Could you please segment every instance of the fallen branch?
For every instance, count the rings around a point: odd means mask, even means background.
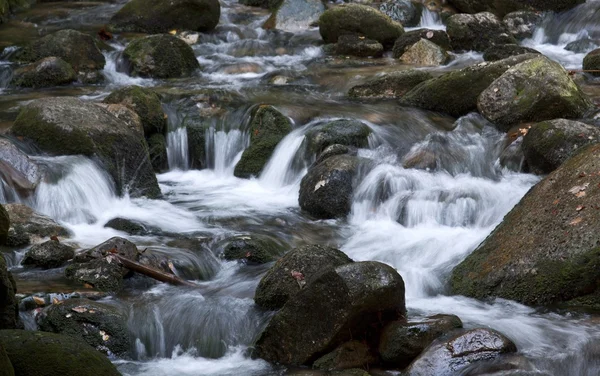
[[[188,281],[176,276],[177,275],[167,273],[147,266],[131,260],[117,253],[114,253],[109,256],[115,257],[124,267],[133,271],[147,276],[159,281],[181,286],[198,287],[198,285],[192,282]]]
[[[600,73],[600,70],[591,70],[577,69],[575,70],[569,70],[568,73],[570,75],[572,75],[576,73]]]

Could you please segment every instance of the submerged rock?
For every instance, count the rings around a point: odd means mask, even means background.
[[[250,138],[250,146],[243,153],[240,160],[236,165],[234,171],[234,175],[241,178],[248,178],[252,176],[258,176],[270,158],[279,142],[292,130],[291,121],[272,106],[264,105],[259,105],[253,112],[249,128]]]
[[[299,200],[300,208],[316,218],[327,219],[345,217],[350,211],[352,202],[353,188],[353,181],[357,171],[359,163],[359,158],[355,156],[345,155],[336,155],[322,161],[318,164],[313,165],[301,181]]]
[[[101,72],[106,62],[104,56],[98,48],[94,39],[88,35],[74,30],[66,29],[49,34],[31,43],[18,52],[16,56],[16,60],[27,62],[35,62],[42,59],[51,57],[60,58],[70,65],[78,75],[79,80],[85,83],[95,83],[103,79]]]
[[[40,60],[31,65],[16,69],[13,73],[13,78],[10,84],[17,87],[42,88],[69,84],[78,79],[76,73],[69,63],[60,58],[54,57],[48,57]]]
[[[242,235],[231,238],[225,240],[226,244],[223,251],[223,257],[227,260],[243,260],[250,263],[258,264],[262,264],[274,261],[282,254],[284,250],[282,246],[270,237],[257,235],[247,236]]]
[[[600,142],[600,128],[583,123],[564,119],[556,119],[535,124],[528,131],[523,140],[522,147],[527,164],[531,172],[539,174],[544,174],[552,172],[570,157],[577,153],[580,149],[589,144]]]
[[[74,97],[38,98],[22,108],[10,131],[14,135],[30,139],[44,152],[55,155],[75,155],[79,154],[95,158],[102,163],[115,182],[119,193],[124,193],[124,189],[128,189],[130,194],[134,197],[145,195],[151,198],[160,197],[160,190],[149,158],[147,145],[142,135],[132,129],[105,109]]]
[[[148,229],[141,223],[137,221],[129,219],[117,217],[110,220],[103,226],[106,228],[112,228],[116,230],[124,232],[131,235],[143,235],[148,233]]]
[[[167,124],[167,120],[161,104],[160,97],[151,89],[138,86],[128,86],[130,87],[121,88],[113,92],[102,101],[105,103],[122,104],[135,111],[140,118],[144,129],[144,133],[148,138],[154,134],[163,134],[166,130]]]
[[[600,211],[595,209],[600,195],[600,177],[597,173],[600,162],[600,145],[594,144],[584,148],[531,189],[478,248],[453,270],[450,280],[450,286],[452,293],[483,299],[491,297],[499,297],[534,306],[565,303],[581,305],[587,307],[600,307],[598,286],[600,251],[597,241],[600,230]]]
[[[443,30],[419,29],[406,32],[395,41],[393,48],[393,58],[400,58],[409,48],[422,39],[424,39],[434,43],[444,49],[449,51],[451,48],[451,43],[448,34]]]
[[[78,340],[82,340],[97,350],[106,353],[121,356],[127,354],[130,348],[129,335],[125,316],[114,307],[110,305],[85,299],[68,299],[58,304],[53,304],[46,308],[37,318],[40,330],[69,336]]]
[[[50,333],[20,330],[0,330],[0,343],[5,349],[12,364],[16,375],[23,376],[37,376],[41,375],[58,376],[75,376],[90,375],[119,376],[120,374],[110,360],[83,341],[68,336]]]
[[[593,70],[596,72],[591,72],[589,73],[595,76],[600,76],[600,49],[596,49],[587,54],[584,58],[583,63],[583,69],[586,70]]]
[[[532,54],[525,54],[490,63],[486,62],[474,65],[458,70],[450,72],[429,80],[415,87],[404,95],[401,103],[434,111],[444,112],[456,117],[462,116],[477,109],[477,100],[482,91],[488,88],[493,81],[499,77],[511,67],[536,56]]]
[[[42,239],[54,236],[69,237],[71,232],[49,217],[38,213],[26,205],[20,204],[6,204],[4,207],[9,216],[11,225],[9,230],[9,234],[7,242],[8,246],[21,246],[38,242]]]
[[[500,19],[491,13],[484,12],[472,15],[468,14],[459,14],[451,16],[447,22],[447,32],[452,42],[453,48],[458,51],[467,51],[471,50],[478,51],[484,51],[491,46],[505,44],[516,43],[516,41],[509,33],[507,29]]]
[[[377,262],[357,262],[325,270],[298,293],[291,297],[284,306],[271,320],[256,344],[254,355],[273,362],[292,365],[310,364],[324,354],[333,350],[341,344],[351,339],[362,340],[376,334],[384,324],[405,315],[404,282],[396,270],[387,265]]]
[[[286,302],[293,296],[299,292],[318,275],[323,271],[329,268],[333,268],[353,262],[346,254],[334,248],[317,245],[306,245],[291,250],[275,263],[269,270],[261,280],[256,290],[254,298],[256,304],[261,307],[266,309],[275,310],[283,307]]]
[[[503,45],[498,45],[492,46],[485,50],[483,55],[484,61],[496,61],[515,56],[523,54],[541,54],[540,52],[534,49],[513,44],[505,44]]]
[[[565,69],[560,64],[542,56],[525,61],[510,68],[494,81],[479,96],[477,104],[480,113],[500,129],[506,131],[513,126],[523,122],[536,122],[553,119],[560,117],[569,118],[582,117],[592,104],[587,97],[569,76]]]
[[[45,269],[56,268],[61,266],[69,260],[73,258],[75,254],[75,250],[71,247],[56,240],[50,240],[43,243],[37,244],[33,246],[26,252],[22,262],[23,265],[33,265]]]
[[[468,366],[476,362],[488,360],[496,358],[503,354],[516,352],[516,345],[509,339],[500,333],[494,330],[480,328],[482,329],[460,330],[457,333],[445,338],[440,338],[430,345],[410,366],[407,370],[407,375],[423,375],[452,376],[458,374]]]
[[[436,44],[426,39],[420,39],[420,40],[408,48],[400,58],[401,61],[408,64],[412,64],[422,66],[437,66],[447,64],[451,59],[448,53],[442,48]]]
[[[116,31],[139,32],[153,34],[166,33],[172,30],[195,31],[205,32],[213,30],[217,26],[220,16],[220,5],[218,0],[172,0],[168,1],[156,0],[131,0],[110,19],[110,27]]]
[[[355,86],[350,89],[349,94],[350,98],[400,98],[406,93],[421,83],[434,77],[431,74],[422,70],[410,69],[390,73],[378,76],[364,84]]]
[[[319,20],[319,30],[323,40],[327,43],[336,43],[341,35],[352,34],[366,37],[366,38],[375,40],[382,44],[385,48],[389,48],[394,44],[395,40],[403,34],[404,30],[401,24],[392,20],[391,18],[377,10],[368,6],[356,4],[346,4],[329,9],[323,13]]]
[[[166,34],[160,34],[139,38],[134,40],[127,46],[123,52],[123,57],[126,63],[129,67],[129,74],[133,76],[156,78],[174,78],[189,77],[199,68],[199,64],[191,47],[179,38]]]
[[[311,129],[305,134],[305,138],[309,152],[318,155],[329,146],[336,144],[363,148],[368,146],[368,138],[371,133],[371,129],[365,124],[357,120],[341,119],[332,121],[322,125],[317,126]]]

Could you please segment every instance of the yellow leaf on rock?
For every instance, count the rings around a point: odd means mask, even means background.
[[[168,32],[170,33],[168,34],[172,35],[176,35],[177,31],[178,30],[172,30]]]

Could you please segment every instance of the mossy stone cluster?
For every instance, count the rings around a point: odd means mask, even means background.
[[[161,104],[161,100],[157,93],[151,89],[138,86],[129,86],[116,90],[104,99],[103,103],[122,104],[128,107],[137,113],[141,120],[144,128],[144,132],[147,137],[157,133],[162,135],[166,130],[167,124],[167,120]]]
[[[493,14],[488,12],[483,12],[472,15],[468,14],[457,14],[450,17],[447,21],[447,32],[452,42],[453,48],[458,51],[467,51],[471,50],[478,51],[484,51],[488,48],[495,45],[510,44],[516,44],[515,40],[501,20]]]
[[[253,111],[251,121],[249,127],[250,141],[250,145],[244,152],[240,160],[236,165],[234,171],[234,176],[242,178],[248,178],[252,176],[258,176],[272,155],[277,145],[292,129],[292,124],[289,118],[285,116],[272,106],[264,105],[260,105]]]

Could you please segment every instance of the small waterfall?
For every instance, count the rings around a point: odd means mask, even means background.
[[[207,132],[207,150],[211,153],[213,162],[212,167],[217,174],[227,176],[232,175],[235,166],[240,159],[243,151],[249,144],[249,137],[240,130],[236,129],[227,131],[223,130],[217,130],[211,127]]]
[[[297,185],[305,173],[310,162],[306,160],[305,153],[302,148],[304,145],[305,134],[312,124],[309,124],[294,130],[283,139],[278,145],[269,161],[261,173],[260,180],[263,184],[277,188],[289,185]]]
[[[163,108],[168,120],[168,131],[166,143],[167,143],[167,156],[169,169],[174,169],[187,170],[189,167],[189,159],[188,136],[184,121],[185,117],[185,113],[180,109],[177,103],[176,104],[164,105]]]
[[[132,77],[125,73],[120,65],[122,64],[121,59],[122,53],[125,48],[126,47],[118,43],[110,43],[110,45],[115,50],[111,51],[107,51],[103,52],[105,57],[106,63],[102,72],[110,86],[118,87],[134,85],[143,86],[149,86],[154,84],[154,80],[138,77]]]
[[[442,21],[439,13],[431,11],[427,7],[423,7],[423,10],[421,16],[420,22],[416,28],[418,29],[423,28],[439,30],[445,30],[446,28]]]

